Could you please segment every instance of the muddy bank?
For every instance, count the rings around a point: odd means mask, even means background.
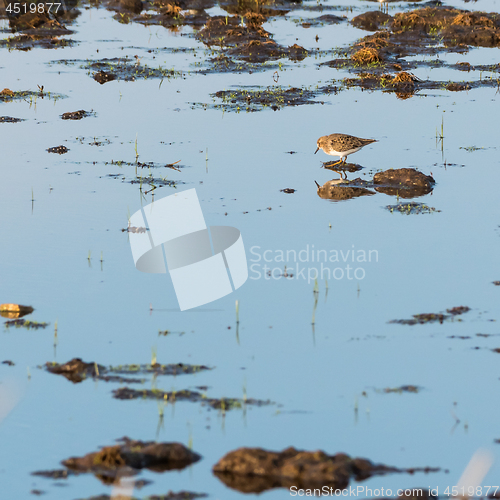
[[[88,378],[97,379],[105,381],[128,383],[142,383],[146,379],[132,379],[128,377],[124,377],[119,375],[144,375],[148,374],[161,375],[174,375],[191,374],[212,369],[203,365],[192,365],[180,363],[176,364],[160,364],[158,363],[146,365],[146,364],[110,366],[106,367],[95,362],[86,363],[79,358],[75,358],[63,364],[52,362],[46,362],[45,369],[50,373],[62,375],[70,381],[74,383],[78,383]]]
[[[225,455],[212,469],[214,473],[226,486],[244,493],[259,493],[266,490],[276,488],[289,488],[293,486],[300,488],[312,488],[326,486],[334,489],[343,489],[347,487],[351,480],[361,481],[376,475],[382,475],[393,473],[434,472],[441,470],[436,468],[401,469],[381,464],[374,464],[365,458],[353,458],[343,453],[329,455],[320,450],[312,452],[302,451],[291,447],[281,452],[273,452],[258,448],[240,448]]]
[[[421,89],[445,89],[451,91],[464,91],[482,86],[498,87],[498,64],[487,67],[495,75],[468,81],[452,82],[421,80],[411,73],[412,69],[423,66],[446,65],[441,61],[409,61],[405,58],[416,56],[430,56],[445,52],[466,53],[470,47],[500,47],[500,19],[496,13],[473,12],[447,7],[427,7],[391,15],[377,11],[364,13],[352,19],[351,23],[358,28],[376,32],[359,40],[350,47],[339,52],[342,57],[322,64],[356,73],[356,77],[341,80],[340,88],[356,86],[367,89],[378,89],[394,93],[402,99],[410,97]],[[469,63],[459,63],[447,66],[470,71]]]
[[[100,451],[90,453],[82,457],[72,457],[61,462],[65,469],[52,471],[36,471],[31,474],[38,476],[54,478],[65,478],[71,475],[85,473],[92,473],[106,484],[111,484],[123,476],[130,476],[138,474],[142,468],[159,473],[172,470],[181,470],[201,459],[200,455],[190,450],[180,443],[165,443],[145,442],[124,437],[118,440],[121,444],[103,447]]]
[[[269,400],[260,400],[252,398],[239,399],[235,398],[208,398],[206,394],[195,391],[188,390],[172,391],[164,391],[159,389],[143,390],[137,390],[126,387],[123,387],[112,391],[114,398],[123,400],[140,399],[148,399],[164,401],[170,403],[174,403],[178,401],[184,401],[201,403],[201,406],[207,406],[210,408],[220,410],[223,412],[234,409],[240,409],[246,406],[265,406],[275,404]]]
[[[412,319],[406,319],[392,320],[388,322],[392,324],[413,325],[419,324],[434,323],[438,322],[441,324],[446,320],[452,319],[457,316],[464,314],[470,311],[470,308],[466,306],[460,306],[445,310],[447,313],[426,313],[414,315]],[[460,317],[458,320],[461,321]]]

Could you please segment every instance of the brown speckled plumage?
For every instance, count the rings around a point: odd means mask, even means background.
[[[327,154],[340,157],[339,162],[343,160],[350,154],[352,154],[358,151],[363,147],[377,141],[372,139],[365,139],[345,134],[336,133],[326,136],[320,137],[317,142],[317,149],[315,153],[320,149],[321,149]]]

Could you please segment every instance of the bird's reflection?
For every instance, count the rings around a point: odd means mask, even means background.
[[[315,181],[317,188],[317,193],[320,198],[336,201],[346,200],[362,196],[372,195],[376,193],[363,187],[355,186],[350,186],[351,183],[347,180],[342,178],[342,173],[341,178],[339,179],[330,180],[321,186]]]

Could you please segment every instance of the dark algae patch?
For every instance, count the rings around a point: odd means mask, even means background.
[[[185,73],[178,71],[173,68],[167,68],[160,65],[157,67],[151,67],[140,63],[141,58],[119,57],[114,58],[106,58],[99,60],[63,60],[53,61],[49,64],[63,64],[67,66],[77,65],[82,69],[86,70],[88,75],[92,77],[97,83],[103,84],[114,80],[133,81],[140,79],[168,79],[185,77]]]
[[[46,362],[45,369],[51,373],[62,375],[72,382],[77,383],[81,382],[87,378],[95,378],[106,381],[128,383],[142,383],[145,379],[133,379],[120,376],[123,375],[177,375],[197,373],[201,371],[210,370],[210,368],[204,365],[172,364],[151,364],[123,365],[106,367],[93,362],[88,363],[84,362],[79,358],[74,358],[63,365],[53,362]]]
[[[413,319],[408,319],[392,320],[388,323],[393,323],[405,325],[414,325],[419,324],[434,323],[438,322],[441,324],[446,320],[454,318],[455,316],[459,316],[468,312],[470,308],[466,306],[460,306],[445,310],[447,313],[428,313],[413,315]]]
[[[435,208],[422,203],[412,202],[406,203],[400,203],[393,205],[387,205],[385,208],[392,213],[397,212],[407,215],[416,214],[428,214],[437,212],[441,212]]]
[[[351,480],[360,481],[365,480],[373,476],[395,473],[436,472],[441,469],[428,467],[424,468],[402,469],[381,464],[374,464],[365,458],[353,458],[341,452],[331,456],[320,450],[312,452],[302,451],[291,447],[279,452],[267,451],[261,448],[240,448],[225,455],[212,469],[215,475],[227,486],[235,490],[245,493],[258,493],[275,488],[289,488],[293,486],[306,489],[327,486],[336,489],[343,489],[347,488]]]
[[[56,100],[66,97],[63,95],[46,91],[44,91],[42,86],[42,90],[36,91],[27,90],[15,91],[10,90],[12,89],[4,88],[0,93],[0,102],[8,102],[16,100],[25,100],[31,103],[32,102],[39,98],[42,99],[46,98]]]
[[[72,457],[61,462],[65,469],[49,471],[38,471],[31,474],[51,478],[64,478],[71,474],[92,473],[106,484],[111,484],[123,476],[130,476],[138,474],[141,469],[147,469],[159,473],[172,470],[181,470],[201,459],[200,455],[190,450],[180,443],[167,443],[145,442],[124,437],[118,440],[121,444],[103,447],[100,451],[90,453],[82,457]]]
[[[210,95],[213,98],[217,98],[221,100],[221,104],[217,104],[210,106],[216,109],[221,109],[227,112],[252,111],[259,111],[265,109],[279,110],[285,107],[309,104],[315,104],[314,100],[316,93],[311,90],[293,87],[287,88],[277,85],[264,88],[258,88],[252,87],[229,90],[222,90]]]
[[[405,392],[410,393],[419,393],[422,388],[418,386],[412,385],[403,385],[401,386],[392,388],[388,387],[378,391],[378,392],[387,393],[396,393],[401,394]]]
[[[126,387],[123,387],[112,391],[114,398],[123,400],[138,399],[147,399],[160,400],[172,403],[179,401],[199,402],[204,406],[208,406],[214,409],[225,411],[238,408],[242,408],[247,405],[254,406],[262,406],[275,404],[268,400],[266,401],[249,398],[245,399],[225,398],[208,398],[205,394],[195,391],[188,390],[172,391],[165,391],[157,389],[145,390],[137,390]]]
[[[22,119],[13,117],[5,116],[0,116],[0,123],[18,123],[25,120]]]
[[[26,320],[20,319],[15,319],[4,322],[4,326],[7,328],[15,327],[16,328],[24,328],[30,330],[34,329],[32,330],[45,329],[50,323]]]

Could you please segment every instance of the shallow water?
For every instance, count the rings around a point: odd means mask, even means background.
[[[125,435],[135,439],[189,442],[204,459],[181,473],[140,474],[154,483],[134,493],[138,497],[183,489],[208,493],[211,498],[240,498],[244,495],[226,488],[211,472],[211,467],[227,452],[243,445],[280,450],[292,445],[300,449],[342,452],[399,467],[443,467],[443,472],[426,475],[389,475],[359,483],[371,488],[444,487],[455,485],[475,450],[485,447],[497,455],[500,432],[494,404],[500,392],[498,355],[489,349],[500,347],[498,295],[500,231],[498,203],[499,168],[496,88],[483,88],[460,93],[429,89],[408,100],[397,100],[394,94],[353,90],[317,97],[320,103],[252,113],[224,112],[192,103],[213,104],[211,92],[243,86],[274,86],[273,71],[229,74],[187,74],[182,78],[110,82],[100,86],[77,65],[57,64],[59,60],[133,56],[138,54],[143,63],[194,73],[194,59],[205,59],[205,50],[185,28],[174,34],[159,26],[119,25],[106,10],[88,9],[72,25],[78,45],[63,49],[1,52],[3,86],[15,90],[36,89],[38,85],[65,98],[0,103],[0,115],[26,119],[18,124],[0,123],[3,162],[0,204],[3,213],[0,252],[0,301],[31,305],[36,309],[29,319],[51,323],[45,330],[2,329],[0,361],[12,360],[16,366],[0,365],[0,393],[3,408],[14,407],[0,424],[2,490],[6,498],[26,499],[33,488],[44,490],[46,499],[81,498],[112,491],[87,474],[57,482],[29,475],[32,471],[58,468],[60,460],[94,451]],[[197,309],[180,313],[169,275],[146,275],[134,269],[126,228],[129,215],[151,202],[151,194],[141,197],[133,165],[115,165],[115,161],[135,162],[135,138],[140,161],[163,165],[180,160],[181,172],[162,168],[153,171],[178,182],[177,191],[196,188],[207,223],[237,227],[242,233],[250,268],[249,281],[235,293]],[[88,381],[76,385],[37,368],[49,360],[63,363],[74,357],[107,365],[151,362],[151,349],[157,349],[158,362],[214,365],[212,372],[157,379],[157,387],[169,391],[208,385],[208,397],[250,397],[273,400],[276,405],[219,413],[186,401],[166,406],[163,425],[154,401],[117,401],[110,394],[119,384]],[[414,167],[436,179],[432,194],[415,199],[441,211],[409,216],[384,210],[397,199],[382,193],[341,202],[319,199],[314,181],[321,185],[339,175],[319,167],[328,159],[322,152],[313,155],[319,135],[342,132],[379,140],[348,159],[365,167],[349,178],[367,178],[380,169]],[[289,21],[303,12],[265,23],[279,43],[314,47],[316,31],[323,52],[369,34],[347,24],[305,29]],[[298,64],[286,60],[279,73],[279,86],[317,86],[349,74],[317,64],[335,58],[325,54],[320,61],[311,56]],[[417,313],[440,312],[462,304],[472,310],[452,321],[414,326],[387,324],[389,320],[408,318]],[[308,252],[308,262],[287,262],[295,277],[272,279],[262,267],[265,252],[277,261],[266,265],[284,270],[277,251]],[[468,54],[439,55],[450,63],[490,64],[498,61],[498,49],[472,49]],[[372,262],[329,262],[312,262],[313,251],[372,252]],[[449,69],[418,68],[416,76],[446,81],[475,76]],[[60,120],[61,113],[80,109],[93,110],[97,115],[72,122]],[[411,384],[424,388],[417,394],[384,394],[381,390]],[[344,277],[323,275],[314,294],[314,271],[322,265]],[[500,466],[496,463],[482,484],[498,484]],[[71,150],[65,155],[48,154],[45,149],[63,144]],[[497,1],[464,7],[497,11]],[[362,1],[348,17],[378,6]],[[263,493],[269,499],[289,497],[285,489]],[[155,200],[174,193],[174,187],[156,189]],[[196,48],[194,52],[146,51],[158,48]],[[240,325],[236,335],[235,299],[240,303]],[[347,264],[358,270],[357,279],[347,279]],[[444,141],[435,138],[443,123]],[[296,188],[294,195],[280,192],[283,188]],[[54,323],[59,331],[54,348]],[[174,332],[164,338],[158,330]]]

